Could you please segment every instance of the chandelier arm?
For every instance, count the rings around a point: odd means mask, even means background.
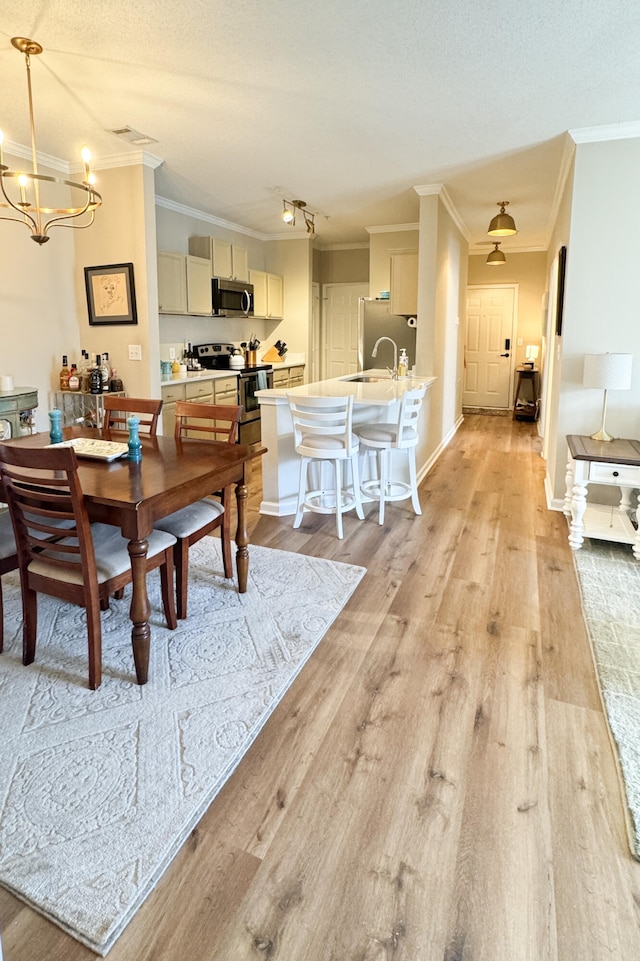
[[[15,203],[6,192],[4,182],[4,173],[0,177],[0,186],[2,193],[8,203],[1,206],[8,206],[16,211],[20,215],[20,219],[11,217],[1,217],[0,219],[9,220],[15,222],[24,223],[28,228],[31,223],[32,233],[37,231],[37,222],[28,212],[25,208]]]

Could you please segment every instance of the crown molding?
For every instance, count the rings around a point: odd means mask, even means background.
[[[582,128],[577,128],[569,129],[568,133],[576,144],[587,143],[591,143],[636,138],[640,137],[640,121],[630,121],[613,124]]]
[[[430,196],[435,195],[439,196],[454,223],[469,245],[472,243],[472,238],[465,224],[452,201],[444,183],[433,183],[435,184],[418,185],[414,185],[413,189],[420,196]]]
[[[210,224],[240,233],[262,241],[275,238],[270,236],[228,221],[210,214],[203,211],[158,195],[156,195],[155,200],[156,206],[164,208],[180,214],[194,218]]]
[[[385,225],[377,226],[369,226],[365,228],[369,234],[380,233],[396,232],[400,231],[419,230],[419,223],[410,223],[408,224]]]
[[[163,159],[146,151],[136,150],[110,156],[92,159],[91,166],[92,170],[107,169],[126,166],[143,165],[155,169],[163,163]],[[70,162],[46,153],[37,152],[37,162],[39,167],[41,166],[56,170],[68,176],[85,170],[81,160]],[[4,141],[3,150],[6,154],[31,161],[32,157],[31,148],[9,141]]]
[[[70,164],[62,159],[43,153],[37,152],[37,159],[38,164],[61,172],[68,175],[72,172]],[[4,141],[3,148],[3,153],[8,154],[14,157],[31,161],[32,157],[32,153],[31,148],[11,141]]]
[[[371,245],[367,242],[353,242],[351,243],[342,243],[322,245],[321,248],[324,251],[338,251],[347,250],[364,249],[368,250]]]

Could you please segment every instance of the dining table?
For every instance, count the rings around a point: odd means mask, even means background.
[[[151,632],[149,623],[150,609],[146,579],[146,560],[149,536],[156,521],[211,494],[228,486],[235,486],[237,508],[236,561],[239,594],[246,592],[249,566],[248,535],[246,517],[248,463],[267,451],[259,445],[248,445],[141,434],[142,451],[140,459],[129,459],[128,455],[109,461],[78,457],[78,474],[90,521],[118,526],[128,543],[132,572],[132,596],[130,608],[132,646],[137,682],[142,685],[147,682]],[[62,429],[64,441],[84,437],[127,441],[127,432],[110,431],[106,434],[98,429],[73,426]],[[48,432],[23,436],[2,442],[14,446],[46,447],[51,443]]]

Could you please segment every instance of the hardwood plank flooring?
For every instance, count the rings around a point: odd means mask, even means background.
[[[249,517],[254,544],[365,565],[367,575],[190,839],[109,954],[110,961],[250,961],[591,961],[640,959],[640,865],[629,855],[619,783],[595,681],[564,516],[546,509],[536,425],[500,417],[470,415],[421,486],[422,517],[414,517],[409,502],[388,506],[382,528],[374,505],[367,507],[365,523],[347,515],[344,541],[337,540],[333,517],[307,515],[296,532],[290,518],[260,517],[260,470],[253,468]],[[93,954],[0,888],[0,923],[5,961],[86,961]]]

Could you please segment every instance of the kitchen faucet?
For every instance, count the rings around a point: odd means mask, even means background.
[[[396,380],[398,375],[397,357],[398,353],[397,345],[394,340],[386,336],[381,336],[375,344],[371,355],[374,359],[377,355],[378,347],[381,342],[386,340],[393,344],[394,352],[394,366],[392,371],[387,367],[391,375],[392,379]]]

